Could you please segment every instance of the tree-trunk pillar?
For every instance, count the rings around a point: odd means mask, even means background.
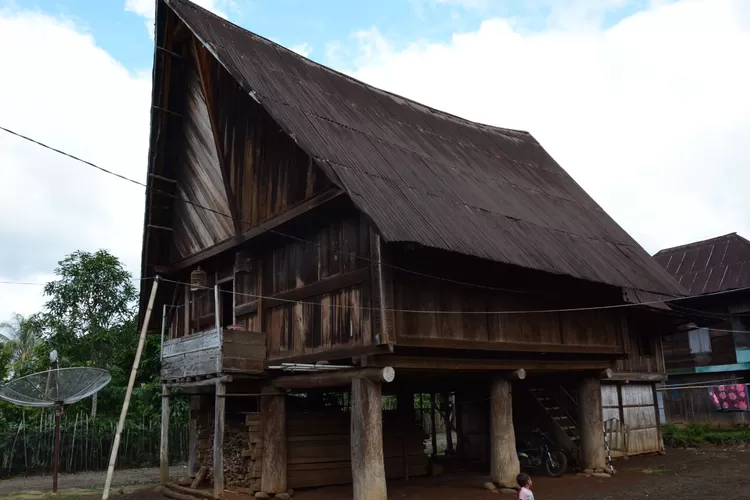
[[[495,379],[492,383],[490,391],[490,444],[491,466],[490,473],[492,481],[503,486],[516,487],[516,478],[520,471],[520,464],[517,456],[515,435],[512,412],[512,382],[505,379]]]
[[[581,435],[581,455],[583,469],[594,469],[606,467],[605,458],[601,396],[601,387],[599,378],[588,374],[581,382],[579,389],[579,423]]]
[[[285,395],[270,393],[261,397],[261,423],[263,431],[263,448],[261,478],[261,491],[266,493],[273,494],[283,493],[287,491],[287,450]]]
[[[382,398],[381,385],[366,379],[356,379],[352,381],[351,404],[351,460],[353,484],[353,500],[387,500],[387,493],[383,449],[382,424]]]
[[[224,492],[224,452],[223,448],[225,429],[225,417],[226,385],[225,381],[216,383],[214,427],[213,462],[214,484],[214,490],[213,492],[214,498],[220,498]]]

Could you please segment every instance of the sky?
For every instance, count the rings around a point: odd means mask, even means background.
[[[237,24],[288,47],[305,56],[374,85],[472,120],[531,132],[550,153],[615,220],[650,252],[735,231],[750,238],[750,64],[745,63],[750,40],[750,2],[743,0],[383,0],[201,0],[196,2]],[[153,0],[0,0],[0,125],[137,180],[146,181],[153,35]],[[43,283],[52,279],[57,262],[72,251],[107,249],[119,257],[136,277],[139,273],[144,206],[144,189],[0,131],[0,281]],[[0,284],[0,322],[15,312],[31,315],[45,302],[40,285]]]

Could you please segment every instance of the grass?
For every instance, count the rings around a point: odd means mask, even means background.
[[[708,425],[700,424],[691,424],[686,427],[682,428],[667,423],[662,430],[662,434],[666,445],[672,447],[697,447],[715,445],[725,446],[726,445],[733,445],[750,444],[750,428],[741,427],[726,429],[715,429]]]

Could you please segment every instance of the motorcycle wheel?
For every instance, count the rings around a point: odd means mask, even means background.
[[[567,458],[565,454],[561,451],[551,451],[550,454],[556,463],[555,467],[549,460],[545,460],[544,465],[544,469],[547,475],[550,477],[556,478],[562,476],[566,472],[567,468]]]

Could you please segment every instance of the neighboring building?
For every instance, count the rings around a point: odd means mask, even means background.
[[[430,394],[439,401],[455,400],[456,457],[482,462],[496,482],[512,482],[518,470],[514,434],[537,424],[551,429],[585,468],[605,466],[603,419],[626,454],[662,450],[654,383],[666,379],[660,335],[674,331],[685,321],[658,301],[684,295],[684,290],[561,168],[529,133],[473,123],[375,88],[317,64],[183,0],[157,1],[151,134],[142,267],[141,322],[146,316],[151,277],[160,276],[149,329],[166,329],[161,372],[165,389],[163,435],[168,437],[170,390],[191,392],[190,470],[210,468],[217,496],[229,485],[276,494],[289,488],[353,482],[355,499],[385,499],[386,479],[425,474],[424,432],[416,417],[413,394]],[[624,443],[617,429],[630,430]],[[166,440],[162,468],[167,474]]]
[[[743,383],[750,381],[750,293],[750,241],[735,233],[659,251],[654,258],[687,289],[694,298],[674,302],[672,308],[690,313],[702,312],[708,326],[694,328],[664,337],[664,354],[670,385],[684,385],[688,389],[673,389],[665,392],[664,410],[669,421],[745,422],[745,413],[723,413],[715,411],[709,399],[707,385],[727,384],[732,382]]]

